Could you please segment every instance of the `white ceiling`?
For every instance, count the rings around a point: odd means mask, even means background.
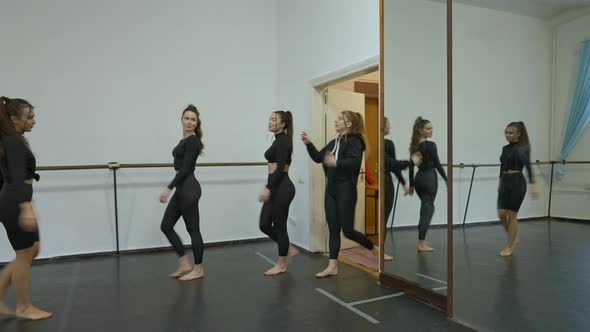
[[[550,19],[566,11],[590,6],[590,0],[454,0],[454,2],[459,3],[502,11],[510,12],[521,15],[537,17],[545,19]],[[445,0],[433,0],[441,2]]]

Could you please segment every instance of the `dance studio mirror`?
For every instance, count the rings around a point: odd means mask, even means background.
[[[453,136],[454,164],[461,165],[454,168],[454,287],[453,297],[454,317],[478,329],[502,331],[515,330],[523,331],[560,330],[575,331],[588,330],[587,317],[578,316],[580,302],[585,291],[587,269],[579,263],[586,259],[576,240],[587,238],[588,230],[583,220],[589,220],[588,193],[583,186],[588,183],[590,168],[587,164],[571,164],[589,159],[589,132],[575,116],[584,112],[575,105],[587,105],[590,94],[590,41],[590,2],[577,0],[553,1],[523,0],[455,0],[453,4]],[[524,159],[530,159],[532,178],[528,174]],[[440,130],[434,134],[434,141],[442,143]],[[444,187],[439,185],[439,199],[443,200]],[[522,157],[510,156],[513,151],[522,151]],[[394,106],[392,118],[401,113]],[[417,47],[432,44],[425,39]],[[568,160],[565,165],[550,162]],[[512,132],[520,136],[516,139],[509,137]],[[392,121],[394,134],[399,127]],[[576,223],[562,218],[579,219]],[[502,217],[507,231],[499,222]],[[398,210],[405,205],[398,202]],[[396,212],[395,226],[399,220]],[[579,129],[579,136],[572,134]]]
[[[384,260],[381,282],[405,289],[409,287],[423,296],[417,296],[443,310],[446,306],[447,278],[447,188],[446,184],[447,122],[447,93],[446,2],[431,0],[383,0],[383,55],[384,113],[383,134],[384,154],[383,159],[384,177],[381,191],[385,223],[382,227]],[[409,165],[413,154],[417,165]]]

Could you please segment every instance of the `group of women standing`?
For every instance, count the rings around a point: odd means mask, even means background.
[[[0,277],[0,314],[11,315],[34,320],[48,318],[53,314],[32,306],[30,301],[29,286],[31,265],[39,250],[39,232],[36,214],[31,204],[33,191],[32,182],[40,179],[36,172],[36,160],[23,134],[31,131],[36,123],[34,108],[27,100],[0,97],[0,218],[17,257],[5,266]],[[340,248],[340,233],[378,255],[379,249],[365,235],[354,230],[354,221],[358,180],[363,158],[368,143],[365,133],[364,120],[360,113],[346,110],[340,113],[334,123],[338,136],[318,151],[305,131],[300,135],[311,159],[323,165],[326,181],[324,208],[329,231],[329,262],[327,267],[315,275],[319,278],[338,275],[337,261]],[[182,111],[181,120],[183,136],[172,152],[176,174],[160,195],[160,202],[168,203],[161,224],[161,229],[179,257],[177,269],[169,276],[185,282],[204,277],[203,260],[204,245],[200,230],[199,201],[201,194],[201,187],[194,174],[197,158],[204,150],[202,124],[199,111],[193,104]],[[278,244],[278,259],[275,266],[264,273],[267,277],[287,272],[288,258],[298,254],[298,249],[290,243],[287,228],[290,205],[295,195],[295,187],[288,174],[292,162],[293,144],[293,117],[290,111],[275,111],[269,117],[268,130],[274,134],[274,141],[264,155],[268,163],[268,179],[258,198],[263,203],[260,215],[259,229]],[[436,145],[428,140],[432,135],[432,123],[419,117],[414,125],[410,152],[412,161],[397,161],[393,142],[385,140],[386,155],[385,166],[387,170],[393,172],[404,186],[406,194],[417,193],[422,202],[419,225],[419,251],[433,251],[424,241],[432,217],[437,189],[436,169],[446,182],[446,177],[437,154]],[[501,255],[510,255],[516,239],[516,214],[526,191],[522,170],[525,166],[529,173],[529,181],[533,182],[529,158],[530,149],[524,123],[510,123],[506,130],[506,137],[510,144],[503,148],[498,205],[500,218],[510,238]],[[174,228],[181,215],[191,238],[193,257],[192,264]],[[391,213],[393,186],[391,176],[387,171],[385,191],[387,216]],[[6,292],[11,283],[16,291],[17,304],[14,310],[5,303]],[[405,185],[401,170],[410,167],[410,187]],[[420,169],[414,177],[413,169],[416,164]]]

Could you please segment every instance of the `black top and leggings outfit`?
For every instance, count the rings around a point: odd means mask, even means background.
[[[278,245],[279,256],[283,257],[287,256],[289,247],[289,239],[287,231],[287,223],[290,205],[295,195],[295,188],[288,174],[285,170],[291,163],[291,157],[293,150],[293,146],[291,141],[285,133],[280,133],[275,135],[275,139],[270,148],[263,154],[269,163],[276,163],[276,169],[273,173],[269,174],[266,186],[271,192],[270,197],[263,205],[260,216],[259,226],[260,230],[274,240]]]
[[[357,197],[357,183],[360,171],[365,145],[360,135],[351,133],[333,140],[319,152],[312,143],[307,145],[307,150],[312,160],[317,163],[323,163],[327,153],[332,153],[336,157],[337,163],[336,167],[327,167],[324,163],[323,168],[326,176],[325,205],[325,213],[329,229],[329,241],[330,259],[337,259],[340,248],[340,231],[342,230],[346,237],[360,244],[369,250],[373,249],[373,243],[363,234],[354,229],[354,222]]]
[[[498,195],[498,209],[504,209],[518,212],[526,194],[527,188],[526,181],[522,171],[526,168],[530,183],[534,183],[534,176],[531,168],[530,157],[530,150],[529,145],[515,143],[511,143],[503,147],[500,159],[501,163],[500,174],[500,183]],[[518,171],[514,173],[506,173],[509,171]]]
[[[39,176],[35,174],[36,168],[36,160],[32,152],[22,139],[12,136],[1,137],[4,154],[0,162],[0,220],[4,226],[11,245],[15,251],[29,248],[39,241],[39,235],[38,230],[31,232],[23,230],[19,224],[20,204],[32,201],[33,189],[32,185],[24,182],[33,179],[39,180]]]
[[[201,187],[194,174],[196,161],[200,152],[199,138],[194,134],[181,140],[173,151],[174,163],[174,167],[177,173],[173,180],[168,186],[169,190],[177,187],[166,209],[161,225],[161,230],[166,236],[176,252],[181,257],[185,255],[183,245],[178,235],[174,230],[174,226],[180,217],[183,217],[187,230],[190,235],[192,243],[195,264],[201,264],[202,262],[204,245],[200,231],[200,221],[198,204],[201,196]]]
[[[418,168],[419,170],[414,178],[414,167],[410,167],[410,186],[414,187],[421,201],[420,216],[418,228],[419,230],[419,240],[425,240],[426,235],[435,210],[434,202],[436,197],[438,186],[437,170],[446,183],[447,179],[445,171],[441,164],[438,156],[436,143],[426,140],[418,145],[418,151],[422,156],[422,162]]]
[[[394,143],[388,139],[384,139],[385,159],[384,157],[385,171],[384,191],[385,199],[385,221],[386,225],[393,207],[395,193],[393,181],[391,174],[392,172],[404,187],[406,183],[401,171],[413,165],[411,161],[405,160],[396,160],[396,153]]]

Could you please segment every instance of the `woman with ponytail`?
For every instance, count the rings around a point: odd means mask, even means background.
[[[201,196],[201,186],[194,175],[195,165],[198,157],[202,152],[204,148],[202,141],[202,132],[200,115],[195,105],[190,105],[182,112],[181,121],[184,136],[173,150],[172,154],[174,158],[174,167],[177,173],[175,177],[164,190],[160,196],[160,202],[166,203],[173,188],[177,188],[165,211],[161,225],[161,229],[168,239],[179,257],[179,262],[177,270],[168,276],[184,281],[194,280],[205,276],[202,264],[204,245],[200,230],[200,220],[198,204]],[[183,217],[187,230],[191,238],[194,258],[194,267],[190,262],[188,257],[185,253],[183,245],[178,235],[173,229],[180,216]]]
[[[364,122],[361,114],[353,111],[343,111],[335,121],[335,129],[338,134],[337,138],[331,141],[322,149],[318,151],[310,140],[307,133],[303,132],[301,138],[312,160],[317,163],[323,163],[324,172],[326,176],[325,205],[325,213],[329,231],[329,244],[330,258],[328,267],[314,276],[319,278],[338,275],[337,261],[340,248],[340,235],[341,229],[345,236],[372,251],[374,255],[378,255],[378,248],[363,234],[354,229],[355,210],[357,198],[357,183],[362,162],[363,153],[366,149],[366,141]]]
[[[30,275],[32,262],[40,250],[37,216],[31,203],[33,194],[33,179],[40,180],[36,172],[36,159],[23,135],[27,132],[31,132],[35,124],[35,114],[33,106],[25,100],[0,97],[0,176],[3,180],[0,192],[0,219],[5,229],[10,243],[16,254],[16,258],[4,267],[0,279],[0,315],[15,315],[20,318],[36,320],[50,318],[52,314],[32,306],[30,299]],[[7,290],[11,283],[14,287],[17,301],[16,310],[13,310],[6,305],[5,300]]]
[[[505,129],[505,137],[509,144],[503,147],[500,159],[501,163],[498,194],[498,215],[508,237],[506,247],[498,254],[501,256],[511,256],[516,242],[518,224],[517,221],[517,215],[527,191],[527,186],[525,178],[523,174],[523,169],[526,168],[529,180],[529,190],[534,198],[538,198],[538,192],[536,188],[530,161],[530,144],[528,134],[525,126],[523,122],[510,122]]]
[[[420,216],[418,228],[419,230],[419,242],[417,248],[418,252],[423,252],[434,251],[434,249],[427,244],[425,240],[435,209],[434,203],[438,188],[438,180],[436,170],[446,183],[447,179],[445,171],[440,162],[437,150],[436,144],[428,139],[432,137],[433,131],[433,124],[428,120],[418,117],[415,122],[413,127],[410,148],[410,153],[413,157],[420,154],[423,158],[418,171],[414,178],[414,166],[409,167],[410,194],[417,193],[421,201]]]
[[[287,223],[290,205],[295,195],[295,188],[288,174],[289,167],[292,161],[293,146],[292,142],[293,134],[293,119],[290,111],[276,111],[271,114],[268,124],[268,130],[274,134],[275,140],[264,155],[268,162],[268,179],[259,196],[259,201],[263,202],[259,225],[260,230],[276,242],[278,246],[278,259],[276,265],[263,274],[272,276],[287,272],[287,257],[298,255],[298,250],[290,244],[287,229]]]

